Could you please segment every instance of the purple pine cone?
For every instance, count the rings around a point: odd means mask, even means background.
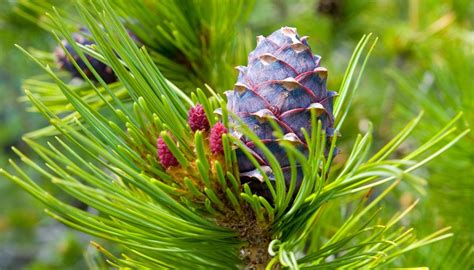
[[[70,60],[61,46],[55,48],[54,52],[58,66],[59,68],[67,71],[71,74],[73,78],[78,78],[83,79],[79,72]],[[96,71],[100,76],[106,83],[112,83],[118,80],[111,67],[90,56],[86,54],[88,60]],[[86,66],[85,62],[81,59],[79,55],[74,49],[72,45],[67,42],[67,40],[62,40],[62,43],[65,48],[71,55],[74,59],[80,68],[86,75],[90,80],[97,81],[90,69]],[[78,43],[82,45],[92,45],[95,43],[84,36],[84,35],[89,33],[87,29],[81,28],[82,33],[73,33],[73,39]]]
[[[287,155],[275,139],[272,127],[268,121],[269,117],[278,123],[285,134],[285,138],[294,142],[303,153],[307,152],[306,142],[301,129],[311,130],[311,109],[315,109],[320,113],[319,118],[328,135],[332,133],[333,121],[332,110],[335,93],[326,89],[327,70],[320,66],[320,57],[313,54],[307,42],[307,37],[299,37],[295,28],[284,27],[267,37],[259,36],[256,49],[249,54],[247,67],[242,66],[237,68],[240,72],[233,91],[226,92],[228,100],[228,110],[234,113],[242,119],[268,147],[279,161],[285,175],[285,179],[288,187],[290,180],[290,166]],[[272,201],[271,195],[262,177],[244,154],[239,149],[237,153],[239,167],[241,174],[241,182],[249,184],[253,191]],[[267,171],[269,178],[274,181],[273,176],[266,157],[262,152],[244,137],[242,139],[256,158]],[[298,173],[297,190],[303,177],[300,169]]]

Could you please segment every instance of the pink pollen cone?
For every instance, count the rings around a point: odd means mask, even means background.
[[[224,125],[220,122],[217,122],[212,128],[210,132],[209,141],[209,145],[212,153],[216,154],[219,153],[223,153],[222,136],[223,134],[227,133],[227,130]]]
[[[162,137],[159,137],[157,141],[157,154],[161,164],[162,164],[164,168],[168,169],[169,167],[178,165],[179,164],[177,160],[167,146],[164,141]]]
[[[194,107],[190,108],[190,109],[188,113],[188,123],[192,131],[194,132],[198,130],[208,130],[210,126],[204,110],[203,106],[199,104],[198,104]]]

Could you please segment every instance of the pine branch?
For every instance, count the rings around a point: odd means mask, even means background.
[[[224,98],[209,87],[210,97],[199,90],[188,98],[185,93],[168,82],[146,47],[138,48],[121,21],[123,14],[112,8],[113,3],[98,0],[89,6],[79,2],[79,15],[97,44],[90,47],[81,47],[73,39],[67,25],[57,13],[49,15],[57,33],[68,40],[92,74],[91,79],[81,70],[76,59],[69,54],[69,59],[89,85],[88,96],[78,93],[78,89],[63,81],[54,70],[23,49],[50,77],[56,92],[61,93],[70,105],[72,114],[61,119],[62,112],[28,89],[25,94],[34,106],[51,124],[58,136],[48,138],[47,144],[29,135],[23,139],[41,158],[45,165],[40,165],[18,150],[14,149],[24,163],[52,182],[66,193],[97,210],[97,215],[74,207],[49,194],[11,159],[12,172],[1,169],[1,174],[21,187],[44,204],[48,215],[75,229],[121,245],[126,253],[120,258],[99,245],[93,244],[117,267],[146,268],[236,268],[249,267],[332,268],[384,267],[405,252],[451,236],[446,228],[417,240],[412,229],[395,225],[413,208],[414,204],[384,222],[376,218],[379,212],[376,208],[400,181],[406,181],[421,192],[426,182],[412,172],[442,153],[470,131],[456,131],[456,118],[412,152],[399,159],[390,158],[392,154],[416,128],[421,116],[412,121],[391,141],[377,153],[369,157],[372,140],[371,130],[357,137],[348,159],[337,168],[332,159],[338,137],[327,133],[320,118],[321,107],[311,107],[311,129],[303,131],[308,153],[303,153],[293,137],[285,136],[275,121],[269,120],[279,145],[288,155],[291,176],[288,185],[277,156],[244,121],[228,110]],[[355,71],[363,58],[360,74],[368,60],[361,56],[371,40],[370,35],[363,37],[352,57],[335,108],[336,127],[341,127],[361,75],[353,82]],[[258,194],[246,183],[241,183],[236,150],[242,151],[260,174],[271,196],[267,198]],[[316,235],[323,223],[317,221],[332,207],[340,205],[344,200],[355,201],[357,206],[335,231],[325,231],[324,238]],[[217,137],[220,149],[214,150],[213,129],[198,131],[192,129],[188,122],[188,109],[200,103],[206,119],[213,128],[222,125]],[[108,64],[121,83],[117,88],[106,83],[91,63],[88,54]],[[239,131],[257,150],[252,150],[229,130]],[[263,166],[251,151],[262,151],[269,165]],[[167,151],[165,156],[157,155],[156,140]],[[376,187],[386,187],[377,197],[370,196]],[[299,167],[303,175],[301,185],[297,188],[297,178]],[[121,93],[125,90],[130,102],[123,101]],[[208,14],[198,16],[219,21]]]

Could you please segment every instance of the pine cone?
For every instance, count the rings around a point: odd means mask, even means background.
[[[174,156],[165,143],[164,139],[160,136],[157,140],[157,155],[160,161],[160,162],[165,169],[167,169],[170,167],[175,166],[179,164],[177,159]]]
[[[210,132],[209,139],[209,146],[213,154],[222,154],[224,151],[222,141],[222,135],[228,132],[224,125],[220,122],[217,122],[212,128]]]
[[[301,129],[311,130],[311,109],[315,107],[320,113],[319,118],[328,135],[332,133],[333,121],[332,110],[335,93],[326,89],[327,70],[320,66],[320,57],[313,54],[307,42],[307,37],[299,37],[295,28],[284,27],[267,37],[259,36],[256,49],[249,54],[248,61],[248,67],[237,67],[240,72],[233,91],[227,91],[228,105],[228,110],[238,116],[261,139],[277,158],[283,170],[287,186],[289,185],[291,171],[287,155],[274,136],[272,127],[268,121],[269,118],[275,120],[285,134],[285,138],[295,143],[300,151],[306,154],[307,150],[306,142]],[[242,151],[238,150],[237,154],[242,183],[248,183],[253,191],[272,201],[268,188],[264,182],[262,177]],[[267,172],[270,180],[274,180],[268,161],[262,151],[253,145],[247,138],[243,137],[242,140]],[[297,190],[303,177],[300,167],[297,182]],[[235,123],[235,119],[230,120]]]
[[[67,71],[71,74],[73,78],[83,79],[79,72],[73,64],[68,57],[66,53],[61,46],[57,46],[54,52],[58,66],[59,68]],[[95,70],[103,80],[107,83],[112,83],[118,80],[111,67],[90,56],[86,54],[87,59]],[[91,71],[80,57],[71,44],[69,44],[67,40],[62,40],[62,43],[65,49],[69,52],[80,68],[86,75],[90,80],[96,81],[95,77]],[[92,45],[95,43],[88,39],[81,33],[73,33],[73,39],[78,43],[82,45]],[[89,32],[84,29],[81,30],[85,33]]]
[[[197,105],[191,108],[188,112],[188,123],[192,131],[203,130],[208,130],[210,126],[209,122],[206,116],[203,106],[199,104],[197,104]]]

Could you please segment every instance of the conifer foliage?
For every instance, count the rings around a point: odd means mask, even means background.
[[[23,49],[49,76],[69,107],[70,115],[64,119],[62,110],[49,106],[45,97],[26,89],[28,100],[51,124],[48,135],[55,137],[25,136],[24,140],[43,160],[37,163],[18,150],[14,149],[24,163],[55,184],[66,193],[88,205],[94,212],[76,208],[49,193],[12,160],[10,168],[0,170],[1,174],[17,184],[45,205],[47,214],[73,228],[118,245],[123,255],[110,252],[100,244],[93,242],[115,268],[156,269],[167,268],[248,269],[309,268],[314,269],[384,267],[405,252],[450,236],[449,227],[424,237],[416,237],[412,228],[406,228],[398,223],[413,208],[414,204],[385,220],[379,217],[379,204],[402,180],[420,191],[425,181],[412,172],[443,152],[468,132],[460,132],[450,141],[442,140],[455,132],[456,118],[412,152],[399,159],[392,159],[391,155],[415,129],[422,115],[408,123],[400,133],[372,156],[367,155],[372,139],[371,130],[355,138],[347,160],[335,166],[332,159],[336,152],[337,132],[329,128],[341,128],[368,57],[376,41],[369,35],[364,36],[355,48],[337,97],[325,89],[326,70],[319,67],[319,58],[312,55],[305,39],[297,37],[295,29],[284,27],[259,44],[254,54],[275,37],[292,37],[284,46],[249,57],[249,62],[272,69],[266,78],[274,85],[270,88],[258,87],[260,73],[253,73],[251,64],[240,78],[233,94],[224,95],[210,87],[187,94],[165,78],[160,70],[167,67],[156,63],[155,59],[170,49],[157,42],[155,46],[145,46],[154,40],[141,39],[154,28],[143,25],[131,27],[127,15],[150,14],[154,9],[141,10],[138,3],[128,14],[120,1],[93,1],[86,4],[78,1],[78,12],[95,45],[87,47],[73,39],[67,23],[57,12],[48,17],[58,39],[66,39],[81,60],[64,51],[75,68],[82,60],[94,77],[77,69],[93,96],[85,96],[40,59]],[[194,11],[186,15],[197,21],[220,20],[227,28],[237,18],[211,17],[198,7],[207,1],[176,1],[169,5],[168,16]],[[178,45],[205,62],[216,61],[215,56],[199,55],[195,44],[184,41],[202,29],[181,22],[168,25]],[[326,232],[321,225],[329,211],[349,202],[354,206],[342,222],[334,225],[334,230]],[[110,85],[102,78],[90,59],[96,59],[112,69],[118,81]],[[218,37],[223,29],[209,28],[205,44],[212,48],[228,49]],[[265,95],[265,107],[251,107],[252,121],[242,117],[243,110],[260,102],[248,102],[244,95]],[[244,178],[250,175],[242,169],[244,158],[267,194],[262,194]],[[296,104],[304,123],[280,119]],[[129,34],[130,28],[146,45],[139,48]],[[294,128],[294,136],[285,131],[281,121]],[[179,3],[189,5],[194,9],[173,10]],[[296,98],[285,104],[276,94]],[[159,6],[169,1],[142,1]],[[166,28],[159,28],[159,35],[168,38]],[[271,139],[271,146],[262,135],[261,130]],[[150,26],[155,26],[154,15],[149,17]],[[295,99],[300,95],[304,97],[305,105]],[[314,62],[298,59],[302,54]],[[291,63],[295,70],[287,68],[284,63]],[[192,66],[197,76],[200,68]],[[269,78],[283,73],[283,77]]]

